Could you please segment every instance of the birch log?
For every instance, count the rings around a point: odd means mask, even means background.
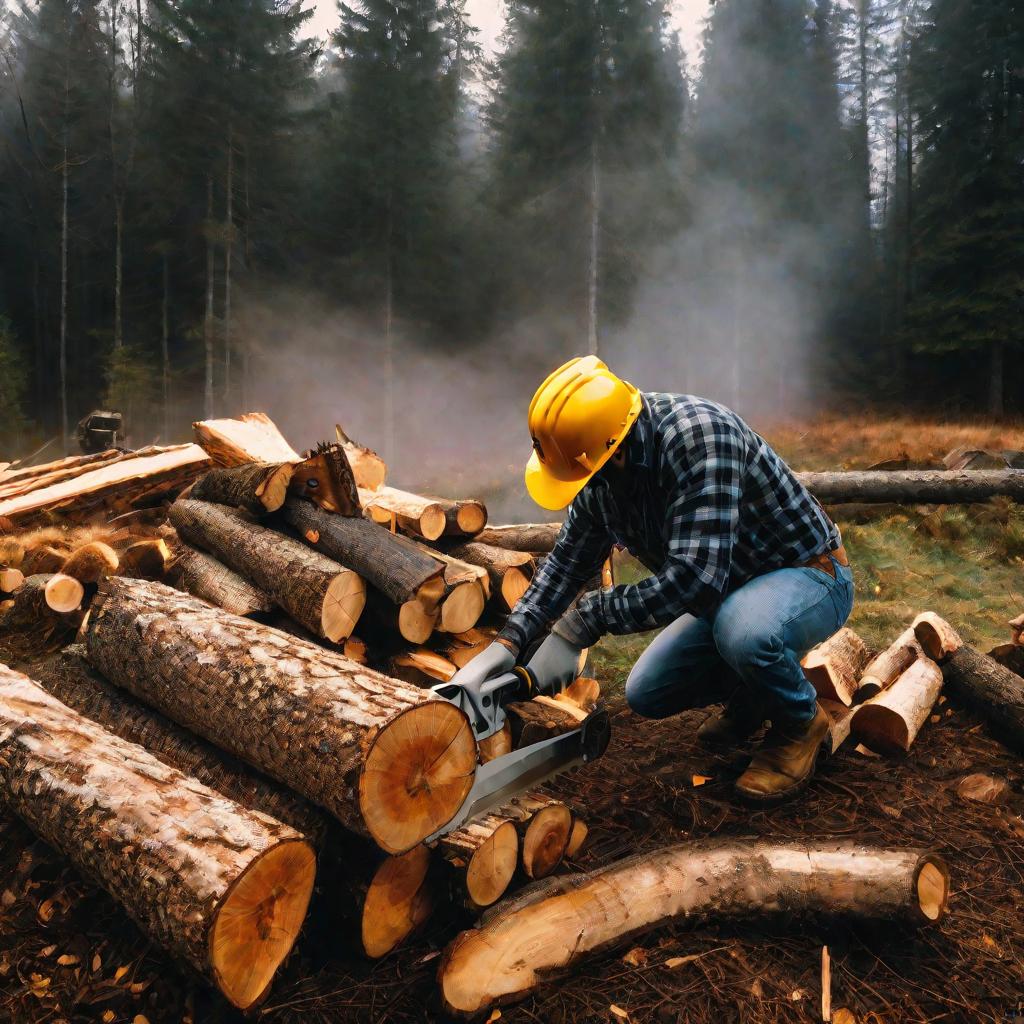
[[[263,997],[300,931],[312,890],[315,870],[315,853],[295,830],[264,814],[249,810],[156,759],[140,746],[121,739],[55,699],[25,676],[0,666],[0,789],[5,803],[36,832],[112,895],[155,943],[183,958],[213,983],[234,1006],[247,1010]]]
[[[887,754],[906,753],[929,716],[942,688],[943,676],[939,666],[929,658],[923,657],[912,663],[891,686],[857,708],[851,723],[851,733],[874,752]]]
[[[648,929],[675,920],[701,921],[785,911],[912,919],[924,923],[937,921],[945,914],[950,885],[947,865],[936,855],[925,851],[872,848],[849,843],[777,844],[770,841],[733,839],[692,842],[634,856],[591,873],[556,878],[498,906],[484,916],[478,926],[459,935],[445,952],[438,972],[442,999],[447,1012],[467,1018],[521,997],[588,955],[621,944]]]
[[[801,662],[805,674],[814,687],[819,697],[838,701],[848,706],[852,703],[859,676],[867,660],[867,652],[863,641],[852,629],[845,627],[809,652]]]
[[[866,665],[859,681],[855,695],[856,700],[862,702],[876,695],[891,685],[923,653],[915,635],[913,625],[905,630],[887,649],[879,654]]]
[[[348,829],[373,838],[388,853],[402,854],[450,821],[472,786],[478,753],[468,719],[459,709],[427,692],[391,679],[310,642],[217,609],[161,584],[110,578],[103,582],[83,631],[90,662],[110,680],[174,720],[326,808]]]
[[[936,503],[947,504],[984,502],[995,496],[1006,496],[1018,502],[1024,501],[1024,470],[971,470],[963,471],[910,470],[894,471],[805,472],[795,474],[822,504],[895,502],[900,503]]]
[[[365,606],[365,585],[357,574],[301,543],[270,529],[251,523],[240,513],[225,506],[190,500],[179,500],[170,508],[169,519],[183,540],[204,549],[255,585],[296,621],[317,635],[335,642],[344,641],[352,632]]]

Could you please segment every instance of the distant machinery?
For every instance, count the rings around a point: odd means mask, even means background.
[[[76,436],[81,450],[87,454],[95,453],[120,446],[123,441],[123,418],[121,413],[113,411],[94,410],[79,422],[76,431]]]

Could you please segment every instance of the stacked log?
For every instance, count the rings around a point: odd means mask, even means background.
[[[218,989],[232,1005],[244,1010],[256,1005],[268,992],[275,973],[289,953],[303,923],[314,883],[315,855],[309,844],[291,827],[230,800],[162,762],[140,746],[124,740],[55,699],[26,676],[0,666],[0,788],[6,805],[86,874],[112,895],[153,941],[186,960]]]
[[[85,592],[83,585],[73,578],[59,574],[35,574],[25,578],[21,587],[11,595],[11,605],[3,613],[2,623],[5,629],[14,630],[37,629],[48,632],[73,632],[77,627],[77,620],[71,615],[81,607]]]
[[[533,554],[501,548],[475,541],[456,545],[446,548],[448,554],[462,561],[481,567],[487,571],[490,582],[491,593],[500,599],[501,611],[509,612],[525,592],[536,570],[536,562]]]
[[[357,574],[300,543],[250,521],[234,509],[199,501],[180,499],[169,510],[169,519],[182,539],[208,552],[253,583],[295,620],[316,634],[334,642],[342,641],[352,633],[365,605],[365,585]]]
[[[348,829],[374,839],[387,853],[402,854],[444,826],[455,815],[472,786],[477,756],[476,745],[466,716],[454,705],[287,634],[212,607],[160,584],[108,577],[102,584],[82,633],[90,662],[108,679],[179,723],[328,810]]]
[[[168,583],[228,612],[242,616],[254,616],[268,615],[275,606],[266,594],[211,556],[185,543],[173,532],[166,540],[171,557],[167,578]]]
[[[809,652],[801,662],[805,674],[821,698],[837,701],[848,706],[852,703],[861,673],[868,659],[866,647],[860,637],[850,628],[844,627]]]
[[[461,500],[427,497],[383,485],[374,490],[360,490],[360,499],[365,513],[377,523],[429,541],[436,540],[444,535],[454,536],[478,534],[486,525],[487,515],[484,505],[476,500]]]
[[[552,550],[562,525],[561,523],[541,523],[537,524],[524,524],[489,526],[482,530],[475,538],[478,542],[505,549],[531,553],[546,553]]]
[[[211,469],[193,484],[189,493],[191,498],[241,509],[253,516],[262,517],[281,508],[286,498],[289,484],[295,471],[291,463],[284,462],[275,464],[248,463],[232,467]]]

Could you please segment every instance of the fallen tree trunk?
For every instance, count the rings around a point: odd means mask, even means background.
[[[994,733],[1016,750],[1024,752],[1024,678],[968,645],[962,645],[943,660],[942,673],[951,693],[984,717],[990,724]]]
[[[523,996],[587,954],[618,945],[650,928],[675,920],[710,920],[778,911],[857,915],[875,918],[910,917],[920,922],[937,921],[946,911],[949,883],[947,866],[938,856],[924,851],[871,848],[848,843],[775,844],[761,839],[689,842],[627,859],[588,874],[557,878],[491,910],[476,927],[459,935],[445,952],[438,972],[442,998],[448,1012],[467,1017]]]
[[[391,533],[366,519],[332,515],[305,501],[292,498],[285,503],[284,518],[312,547],[357,573],[397,606],[415,599],[428,608],[437,605],[444,593],[443,573],[445,565],[408,539]]]
[[[354,663],[319,646],[212,607],[161,584],[110,578],[103,582],[83,631],[90,662],[113,682],[181,724],[329,810],[348,829],[371,837],[389,853],[404,853],[446,824],[461,806],[475,775],[476,746],[467,717],[450,703]]]
[[[251,523],[235,510],[199,501],[179,500],[170,509],[168,518],[183,539],[207,551],[254,584],[294,619],[317,635],[335,642],[344,641],[352,632],[365,606],[365,585],[357,574],[302,544],[270,529]]]
[[[874,752],[887,754],[906,753],[929,716],[943,686],[943,674],[937,664],[929,658],[920,658],[912,663],[892,685],[856,709],[851,724],[852,734]]]
[[[176,536],[168,537],[168,545],[173,559],[167,574],[169,583],[230,613],[241,616],[267,615],[273,611],[274,606],[266,594],[211,556],[188,545]]]
[[[57,657],[36,670],[38,683],[57,699],[126,741],[140,745],[161,761],[244,806],[257,810],[291,826],[306,837],[314,847],[321,848],[326,832],[326,818],[321,812],[291,790],[260,775],[230,755],[182,728],[111,684],[87,662],[83,645],[71,645]]]
[[[815,688],[819,697],[837,701],[848,706],[852,703],[860,674],[867,660],[867,653],[863,640],[850,628],[844,627],[809,652],[801,662],[805,675]]]
[[[536,566],[533,556],[529,553],[509,550],[474,541],[447,548],[447,553],[462,561],[484,568],[488,573],[492,593],[500,596],[505,610],[510,611],[529,586],[534,574]]]
[[[295,830],[259,812],[249,810],[161,762],[139,746],[119,738],[55,699],[24,675],[0,667],[0,790],[6,805],[116,899],[154,942],[185,959],[215,985],[232,1005],[246,1010],[266,995],[276,971],[290,951],[304,919],[315,875],[315,853]]]
[[[938,503],[947,504],[982,502],[996,496],[1004,496],[1024,503],[1024,471],[1016,470],[948,471],[944,470],[918,471],[861,471],[797,473],[798,478],[823,505],[853,502]]]
[[[210,470],[193,484],[189,493],[189,498],[242,509],[254,516],[264,516],[281,508],[286,498],[289,484],[295,471],[294,464],[284,462],[274,464],[250,463],[229,467],[221,467]]]
[[[868,663],[861,676],[854,696],[857,701],[862,702],[876,695],[888,687],[923,654],[912,625],[905,630],[889,648],[879,654]]]
[[[539,524],[521,524],[489,526],[476,535],[476,541],[497,547],[531,553],[550,552],[553,548],[562,525],[561,523],[541,523]]]

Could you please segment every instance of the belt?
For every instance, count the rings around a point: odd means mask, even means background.
[[[845,550],[845,546],[841,546],[828,552],[821,553],[794,567],[820,569],[835,578],[833,559],[842,566],[849,567],[850,563],[848,556]]]

